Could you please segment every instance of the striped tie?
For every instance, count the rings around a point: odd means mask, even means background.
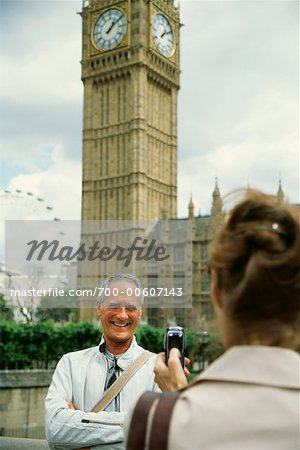
[[[109,370],[112,371],[112,372],[109,379],[108,378],[107,387],[106,389],[109,389],[112,384],[116,381],[117,377],[117,373],[118,367],[117,360],[118,359],[114,358],[114,364],[112,368]]]

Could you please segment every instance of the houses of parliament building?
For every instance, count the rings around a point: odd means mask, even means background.
[[[171,322],[198,330],[201,326],[209,329],[213,327],[213,310],[210,298],[210,283],[206,266],[208,246],[224,217],[220,192],[216,181],[212,196],[211,214],[207,216],[195,215],[192,198],[188,206],[188,218],[177,219],[177,98],[180,85],[180,24],[179,9],[173,0],[84,0],[82,11],[82,80],[84,87],[82,195],[82,221],[134,220],[139,221],[174,219],[183,222],[190,221],[192,235],[192,307],[167,310],[160,308],[145,308],[144,318],[150,324],[161,327]],[[92,319],[91,310],[80,307],[80,320]],[[283,193],[280,185],[278,192],[279,199],[283,199]],[[82,270],[79,265],[79,284]]]

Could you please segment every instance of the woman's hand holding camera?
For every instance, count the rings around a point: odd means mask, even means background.
[[[175,391],[184,387],[188,385],[187,377],[190,373],[186,367],[190,362],[189,358],[185,358],[185,366],[183,370],[180,359],[180,351],[176,348],[171,348],[168,361],[168,365],[165,364],[165,354],[163,353],[158,354],[154,370],[155,376],[155,381],[158,385],[162,391]]]

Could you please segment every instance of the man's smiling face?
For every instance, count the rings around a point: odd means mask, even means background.
[[[128,280],[117,280],[110,283],[109,287],[105,290],[110,294],[106,296],[102,304],[98,306],[98,316],[100,317],[107,350],[115,354],[124,353],[129,347],[141,316],[141,308],[140,297],[135,294],[136,285]]]

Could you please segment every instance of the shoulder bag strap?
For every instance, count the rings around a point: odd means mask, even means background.
[[[149,433],[149,444],[147,448],[150,450],[167,450],[168,446],[168,442],[169,430],[171,418],[175,404],[180,394],[180,390],[175,392],[164,392],[161,396],[157,404],[151,425],[151,430]]]
[[[167,450],[168,446],[168,438],[170,422],[173,410],[181,391],[177,391],[175,392],[169,392],[161,393],[147,392],[142,395],[135,406],[130,423],[127,442],[126,450]]]
[[[155,392],[149,392],[144,393],[138,400],[134,409],[132,415],[129,428],[127,441],[126,450],[145,450],[145,443],[148,424],[148,418],[151,414],[150,413],[155,407],[162,394]]]
[[[121,390],[137,371],[141,368],[144,363],[150,359],[154,354],[147,350],[142,352],[139,356],[117,379],[107,391],[100,401],[94,406],[91,412],[98,412],[104,409],[118,394]]]

